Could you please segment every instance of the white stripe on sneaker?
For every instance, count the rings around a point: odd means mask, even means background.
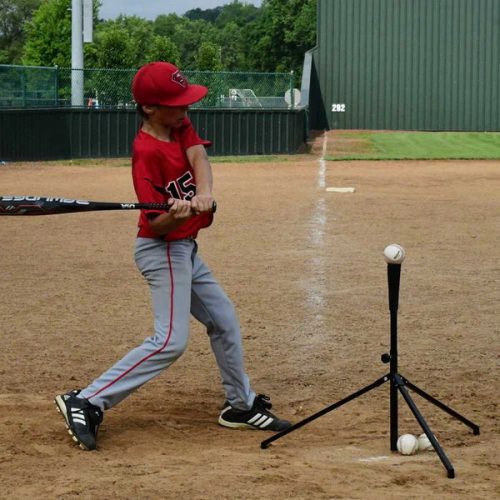
[[[273,418],[271,417],[269,417],[266,422],[265,422],[258,426],[262,429],[263,429],[269,425],[273,420]]]
[[[254,422],[253,421],[253,425],[258,426],[263,423],[263,422],[267,420],[268,417],[265,415],[264,414],[261,418]]]
[[[75,417],[74,415],[73,420],[73,422],[83,424],[81,425],[86,425],[86,422],[84,418],[79,416]]]
[[[248,419],[247,423],[252,424],[257,420],[261,418],[262,416],[262,414],[261,413],[257,413],[256,415],[249,420]]]

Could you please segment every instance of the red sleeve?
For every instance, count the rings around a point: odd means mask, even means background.
[[[203,139],[198,135],[189,119],[185,118],[182,126],[179,130],[179,135],[178,139],[181,144],[183,149],[186,150],[191,147],[197,145],[202,145],[206,147],[210,147],[213,143],[211,141]]]
[[[168,196],[164,188],[164,184],[161,174],[161,169],[158,164],[160,160],[153,152],[143,151],[139,153],[133,151],[132,168],[133,183],[137,198],[140,203],[166,203]],[[144,215],[164,213],[160,210],[141,210]]]

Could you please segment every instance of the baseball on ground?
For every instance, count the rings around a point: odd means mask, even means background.
[[[404,455],[411,455],[415,454],[418,449],[418,441],[416,436],[409,434],[404,434],[399,437],[397,443],[397,448],[400,453]]]
[[[418,438],[418,450],[421,451],[432,451],[433,447],[430,441],[425,433],[421,434]]]
[[[394,264],[400,264],[404,261],[405,257],[405,251],[403,247],[399,245],[394,243],[389,245],[385,248],[383,253],[385,259],[387,263]]]

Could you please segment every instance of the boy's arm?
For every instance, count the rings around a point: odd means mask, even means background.
[[[212,195],[213,179],[211,166],[204,145],[196,145],[188,148],[186,152],[189,161],[194,171],[196,186],[196,194],[191,201],[191,207],[196,213],[207,212],[211,212],[214,199]]]

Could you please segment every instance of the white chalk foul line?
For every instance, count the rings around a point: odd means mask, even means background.
[[[327,211],[323,192],[316,201],[315,206],[310,221],[310,239],[316,250],[316,254],[310,263],[309,276],[306,293],[306,301],[311,313],[311,317],[315,320],[317,330],[322,328],[324,320],[323,314],[325,297],[324,284],[325,262],[323,255],[324,242],[327,223]],[[326,184],[326,167],[325,156],[327,149],[327,134],[325,130],[323,137],[322,154],[318,161],[317,186],[324,191]]]
[[[325,156],[327,149],[327,135],[325,130],[323,137],[322,154],[319,160],[318,183],[318,187],[325,188],[326,166]]]
[[[374,456],[372,457],[362,458],[357,461],[361,462],[373,462],[380,461],[390,458],[387,456]]]
[[[348,193],[353,193],[355,192],[355,188],[353,187],[329,187],[325,189],[328,192]]]
[[[327,135],[325,130],[323,137],[322,155],[319,160],[318,183],[319,188],[325,188],[326,184],[325,182],[326,174],[326,162],[325,158],[327,150]],[[325,189],[327,192],[350,193],[355,193],[355,187],[329,187]]]

